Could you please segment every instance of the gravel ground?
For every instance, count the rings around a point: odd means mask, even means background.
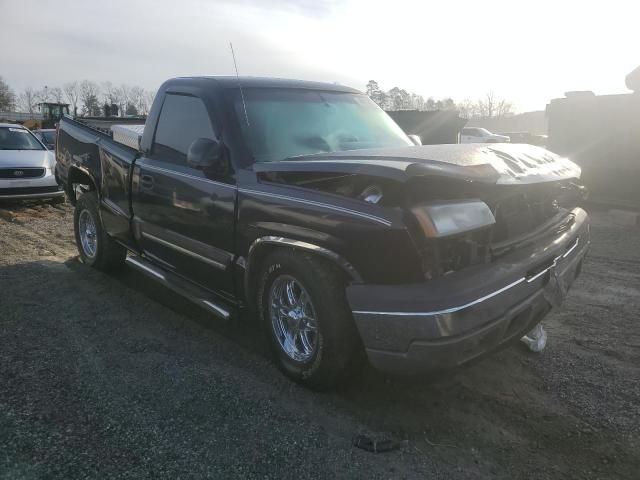
[[[70,206],[0,205],[0,478],[446,478],[638,478],[640,451],[640,229],[612,226],[603,212],[593,214],[593,249],[563,309],[545,319],[551,343],[542,354],[532,354],[517,344],[471,367],[435,380],[389,378],[368,369],[346,392],[327,394],[310,393],[287,380],[272,366],[252,318],[226,325],[129,269],[112,276],[88,269],[76,259]],[[352,446],[355,434],[399,441],[399,449],[385,453],[370,453]]]

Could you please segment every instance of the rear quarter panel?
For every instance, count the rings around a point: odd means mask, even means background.
[[[69,183],[71,173],[76,169],[91,178],[99,197],[103,224],[108,233],[126,243],[132,243],[130,230],[131,206],[130,200],[131,172],[132,165],[137,155],[137,151],[113,141],[108,135],[101,133],[72,120],[61,119],[58,135],[56,157],[58,175],[68,188],[72,188]]]

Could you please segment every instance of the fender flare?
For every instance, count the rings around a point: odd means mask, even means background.
[[[88,169],[78,165],[71,165],[68,170],[67,177],[65,183],[65,187],[67,191],[67,194],[75,200],[75,191],[73,191],[73,178],[74,174],[82,175],[87,177],[93,185],[99,197],[101,193],[99,184],[96,179],[91,173]]]
[[[282,247],[286,247],[310,252],[325,258],[329,260],[346,273],[353,283],[363,283],[362,277],[349,261],[341,255],[327,248],[308,242],[280,236],[263,236],[255,239],[249,248],[245,268],[244,288],[246,296],[250,291],[250,279],[253,260],[257,251],[265,245],[272,245]]]

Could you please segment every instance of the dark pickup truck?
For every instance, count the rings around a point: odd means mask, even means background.
[[[330,84],[258,78],[194,77],[168,80],[159,90],[139,139],[117,140],[130,125],[91,124],[65,116],[60,122],[56,152],[58,177],[75,207],[76,242],[83,262],[105,271],[127,264],[225,319],[247,322],[246,328],[257,328],[252,316],[238,315],[245,308],[253,311],[268,333],[279,367],[295,380],[316,388],[329,388],[348,378],[367,357],[373,366],[391,372],[410,374],[458,366],[520,338],[564,299],[568,288],[579,273],[590,242],[588,216],[581,207],[580,169],[573,163],[537,146],[505,144],[418,146],[366,96],[353,89]]]

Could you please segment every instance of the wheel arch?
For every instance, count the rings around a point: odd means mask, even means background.
[[[329,249],[310,242],[279,236],[263,236],[255,239],[249,248],[245,267],[244,282],[244,286],[245,296],[250,305],[253,303],[253,297],[257,287],[257,283],[258,273],[268,255],[272,252],[278,249],[287,249],[301,251],[310,253],[315,256],[327,260],[343,272],[348,280],[353,283],[363,283],[362,277],[349,261],[341,255]]]
[[[69,170],[66,186],[66,193],[72,204],[75,204],[77,200],[76,192],[73,186],[75,184],[87,185],[89,191],[96,191],[99,196],[98,183],[88,170],[82,168],[77,166],[72,166]]]

